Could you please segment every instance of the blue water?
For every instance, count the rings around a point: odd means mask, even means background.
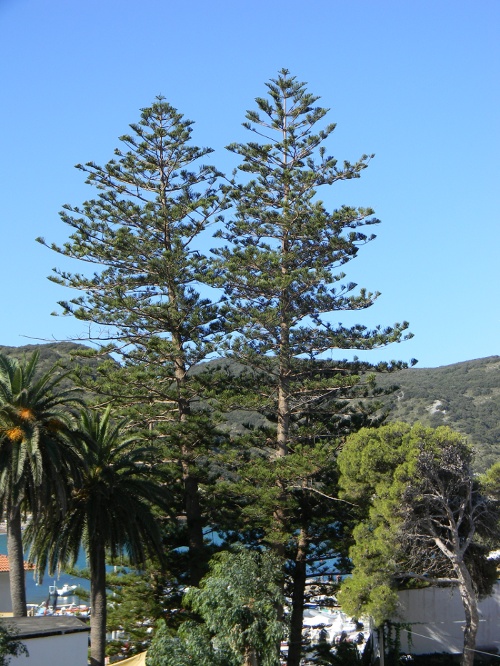
[[[28,603],[41,603],[47,599],[49,592],[49,585],[53,585],[55,581],[59,589],[65,584],[72,585],[77,585],[87,590],[91,588],[88,580],[62,573],[55,577],[50,577],[45,573],[41,586],[37,584],[34,578],[34,574],[31,570],[26,573],[26,591]],[[7,543],[6,534],[0,534],[0,554],[7,554]],[[77,596],[70,596],[66,597],[59,597],[59,603],[81,603]],[[85,554],[82,550],[75,566],[82,569],[86,567],[86,561]]]

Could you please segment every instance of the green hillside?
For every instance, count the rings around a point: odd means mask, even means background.
[[[399,388],[389,396],[381,398],[389,409],[388,421],[402,420],[411,423],[419,421],[429,426],[447,425],[467,436],[476,449],[476,469],[483,471],[500,459],[500,355],[436,368],[412,368],[388,374],[377,374],[377,384],[384,389],[395,385]],[[227,423],[232,432],[241,431],[243,422],[255,427],[265,424],[260,415],[241,411],[227,415]],[[226,367],[235,367],[235,372],[239,372],[239,365],[225,362]]]
[[[402,420],[411,423],[418,421],[431,426],[447,425],[467,436],[476,449],[476,468],[481,471],[500,459],[500,355],[436,368],[411,368],[387,375],[377,375],[377,383],[382,387],[397,384],[398,390],[384,400],[390,409],[388,421]],[[0,346],[0,352],[19,358],[27,357],[36,349],[40,350],[41,370],[47,369],[57,362],[68,369],[74,362],[69,355],[81,346],[68,342],[61,342],[17,347]],[[243,423],[256,427],[263,424],[263,418],[257,414],[240,411],[231,414],[227,422],[233,432],[240,431]],[[98,359],[84,359],[83,362],[96,366]],[[231,363],[222,363],[233,368]]]
[[[78,349],[83,346],[72,342],[55,342],[43,344],[31,344],[17,347],[0,345],[0,353],[16,358],[21,359],[28,357],[35,351],[39,350],[40,356],[40,365],[43,370],[47,369],[57,362],[62,361],[65,363],[68,361],[71,352]]]
[[[81,349],[86,349],[86,347],[72,342],[55,342],[51,343],[35,345],[33,344],[17,347],[5,346],[0,345],[0,353],[21,360],[28,358],[36,351],[40,353],[40,358],[38,367],[41,375],[57,363],[63,371],[69,371],[77,364],[84,364],[94,368],[98,365],[99,361],[92,358],[76,359],[72,358],[71,354]],[[62,387],[71,385],[71,380],[68,378],[61,383]]]
[[[500,355],[436,368],[414,368],[400,371],[390,376],[380,376],[378,383],[383,386],[395,383],[400,387],[386,402],[391,408],[389,420],[400,420],[412,423],[418,421],[431,426],[447,425],[456,430],[465,434],[476,449],[476,468],[481,471],[500,460]]]

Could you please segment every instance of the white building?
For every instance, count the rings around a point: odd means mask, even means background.
[[[86,666],[88,662],[88,648],[90,627],[76,617],[68,616],[12,617],[12,609],[10,591],[10,578],[8,560],[7,556],[0,554],[0,617],[0,621],[10,634],[25,645],[29,653],[27,658],[24,654],[17,657],[9,657],[11,666],[81,666]],[[32,568],[25,563],[25,570]]]
[[[44,616],[40,617],[2,618],[2,623],[15,638],[23,643],[28,651],[28,656],[10,657],[10,666],[69,666],[86,666],[88,662],[88,648],[90,627],[77,618],[69,616]]]
[[[463,653],[463,630],[465,622],[465,616],[458,588],[454,587],[429,587],[420,589],[406,590],[398,592],[400,608],[398,614],[392,621],[394,625],[399,625],[401,649],[403,653],[423,654],[436,653]],[[479,602],[480,621],[476,645],[478,651],[500,651],[500,583],[496,583],[491,595]]]

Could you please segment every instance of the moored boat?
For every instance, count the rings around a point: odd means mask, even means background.
[[[77,589],[77,585],[64,584],[61,588],[57,588],[57,587],[54,581],[54,585],[49,586],[49,594],[54,595],[57,593],[58,596],[69,596]]]

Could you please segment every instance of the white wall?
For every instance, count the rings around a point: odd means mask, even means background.
[[[457,588],[438,588],[431,587],[417,590],[407,590],[399,592],[400,608],[399,617],[393,618],[395,622],[411,623],[412,646],[407,645],[407,630],[401,629],[401,651],[417,654],[440,652],[462,653],[463,649],[463,637],[464,613],[459,593]],[[480,621],[477,642],[477,648],[497,648],[500,652],[500,583],[496,583],[492,595],[479,603]]]
[[[22,641],[27,647],[29,654],[28,659],[23,655],[10,658],[10,666],[87,666],[88,660],[88,631],[68,634],[27,639]]]
[[[10,576],[9,572],[0,572],[0,612],[12,612],[12,608],[10,590]]]

